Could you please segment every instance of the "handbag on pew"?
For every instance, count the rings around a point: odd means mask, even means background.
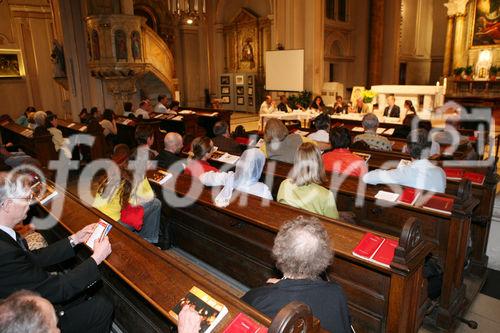
[[[142,229],[144,217],[144,210],[143,206],[140,205],[136,206],[129,205],[128,206],[121,210],[121,214],[120,221],[125,224],[132,227],[137,231],[139,231]]]

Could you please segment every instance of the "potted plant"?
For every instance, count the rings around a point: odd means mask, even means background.
[[[292,109],[299,109],[298,104],[300,104],[303,108],[307,109],[309,106],[311,102],[312,96],[312,92],[305,90],[298,95],[291,95],[288,97],[288,101]]]
[[[490,79],[491,81],[495,81],[497,77],[498,69],[499,68],[495,66],[491,66],[489,71]]]
[[[473,66],[467,66],[464,71],[467,80],[471,80],[473,72]]]
[[[461,76],[465,69],[464,67],[458,67],[454,69],[453,72],[455,76],[455,80],[460,80],[461,78]]]
[[[377,94],[378,93],[371,91],[373,90],[366,90],[362,92],[362,96],[364,104],[365,103],[372,103],[372,102],[374,98]]]

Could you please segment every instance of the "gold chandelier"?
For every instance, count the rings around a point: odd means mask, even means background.
[[[179,23],[193,24],[204,20],[206,12],[206,0],[168,0],[167,2],[169,11],[174,18]]]

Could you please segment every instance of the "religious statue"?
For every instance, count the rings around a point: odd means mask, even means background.
[[[59,42],[58,41],[54,39],[53,42],[53,47],[52,52],[50,56],[52,61],[54,65],[53,72],[53,77],[56,78],[66,77],[66,73],[64,56],[63,49]]]
[[[115,33],[115,45],[116,59],[119,60],[126,60],[128,59],[126,42],[126,36],[124,31],[122,30],[117,30]]]
[[[252,40],[251,38],[247,38],[245,41],[245,44],[243,45],[242,52],[242,61],[254,62],[253,48],[251,44]]]
[[[99,38],[98,34],[96,30],[93,30],[92,33],[92,46],[93,60],[100,60],[100,55]]]
[[[131,35],[131,41],[132,55],[134,59],[139,59],[142,57],[141,56],[140,35],[138,31],[133,31]]]

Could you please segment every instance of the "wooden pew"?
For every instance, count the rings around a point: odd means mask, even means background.
[[[473,211],[472,217],[471,232],[473,245],[472,250],[472,273],[480,276],[484,275],[487,268],[488,257],[486,252],[491,221],[496,193],[496,188],[499,180],[495,159],[490,166],[475,168],[461,167],[466,171],[484,174],[485,178],[483,185],[476,184],[472,184],[471,191],[472,197],[479,200],[479,203]],[[394,161],[396,165],[400,159],[411,160],[410,155],[396,152],[369,151],[357,149],[352,149],[352,151],[366,153],[371,155],[368,164],[369,170],[380,169],[387,161]],[[459,181],[455,180],[447,179],[446,190],[446,194],[457,195],[459,188]],[[432,161],[442,167],[446,167],[448,161]]]
[[[266,326],[270,326],[270,319],[241,301],[226,288],[224,282],[203,273],[200,269],[196,269],[168,251],[161,251],[130,231],[98,211],[89,207],[83,203],[74,195],[58,187],[59,195],[42,207],[48,214],[56,200],[65,200],[61,216],[57,221],[71,234],[90,224],[102,219],[113,225],[109,235],[113,252],[105,261],[102,268],[106,293],[115,300],[115,320],[121,328],[129,332],[171,331],[173,319],[168,311],[176,305],[181,298],[185,296],[192,286],[197,286],[225,305],[230,310],[228,314],[216,328],[213,332],[221,332],[239,312],[243,312],[258,322]],[[80,254],[84,257],[88,257],[90,253],[89,249],[80,246]],[[288,313],[285,317],[289,318],[294,312]]]
[[[40,163],[46,174],[50,174],[48,168],[49,160],[58,160],[58,155],[54,147],[50,133],[34,136],[34,131],[19,125],[12,121],[10,118],[4,118],[2,122],[0,122],[0,127],[3,143],[11,142],[16,145],[20,146],[25,153],[37,159]]]
[[[92,135],[95,139],[94,144],[90,147],[90,156],[91,160],[103,158],[107,155],[106,152],[106,148],[107,144],[104,137],[103,133],[103,129],[97,122],[93,122],[89,125],[85,125],[80,123],[69,120],[63,119],[58,119],[58,127],[62,132],[64,137],[69,137],[75,134],[87,134]]]
[[[321,220],[332,239],[332,249],[335,253],[335,260],[328,272],[328,276],[338,282],[343,288],[347,296],[354,326],[357,332],[417,332],[423,319],[425,310],[428,305],[425,280],[422,275],[422,269],[425,256],[430,252],[432,245],[420,238],[422,234],[420,221],[410,218],[399,238],[384,234],[377,234],[393,239],[399,239],[399,246],[391,267],[387,268],[359,258],[351,254],[354,248],[368,230],[363,228],[313,214],[274,202],[262,206],[261,198],[249,195],[246,207],[241,207],[235,202],[224,208],[218,208],[213,205],[210,190],[205,188],[194,203],[186,207],[173,207],[168,204],[162,194],[167,193],[186,196],[193,180],[190,176],[180,175],[176,181],[169,181],[161,187],[151,182],[159,198],[163,201],[164,214],[170,222],[173,244],[187,251],[218,269],[250,287],[262,286],[268,277],[276,276],[271,251],[276,233],[285,222],[300,215],[313,216]]]

